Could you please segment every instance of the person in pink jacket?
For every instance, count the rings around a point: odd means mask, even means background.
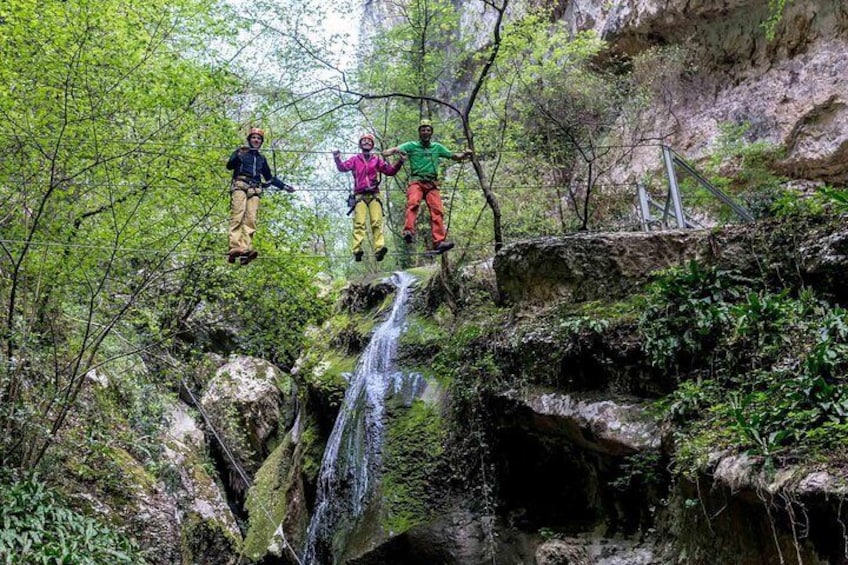
[[[366,133],[361,136],[358,143],[362,152],[342,162],[338,149],[332,152],[338,171],[343,172],[353,171],[355,203],[353,205],[353,241],[352,250],[355,261],[361,261],[363,254],[362,245],[366,232],[366,220],[369,216],[376,261],[382,261],[387,252],[383,231],[383,217],[382,202],[379,195],[380,173],[393,177],[400,169],[405,159],[403,154],[393,166],[377,155],[371,154],[375,144],[374,136]]]

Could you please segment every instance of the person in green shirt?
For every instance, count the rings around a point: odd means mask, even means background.
[[[415,224],[422,198],[426,203],[430,212],[434,251],[441,253],[451,249],[455,244],[446,240],[446,229],[444,223],[444,213],[438,185],[438,166],[440,158],[449,158],[455,161],[461,161],[471,157],[471,150],[466,150],[461,153],[452,152],[442,144],[432,141],[433,128],[430,120],[421,120],[418,128],[419,140],[406,142],[398,146],[384,150],[383,155],[387,157],[399,152],[408,156],[411,171],[406,195],[407,201],[403,237],[407,243],[412,243],[415,232]]]

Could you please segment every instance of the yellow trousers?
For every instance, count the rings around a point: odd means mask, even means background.
[[[252,187],[246,182],[239,180],[234,180],[231,190],[231,209],[229,233],[229,251],[238,250],[244,252],[252,249],[252,237],[256,230],[256,221],[261,191],[261,187]]]
[[[385,242],[383,232],[383,215],[382,204],[378,196],[372,194],[356,195],[356,203],[354,208],[353,221],[353,244],[352,249],[353,253],[361,252],[361,245],[366,235],[366,221],[369,216],[374,249],[375,252],[385,246]]]

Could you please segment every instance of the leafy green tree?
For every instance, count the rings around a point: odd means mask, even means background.
[[[167,345],[182,330],[200,301],[220,300],[215,284],[233,289],[234,309],[248,312],[259,303],[246,297],[267,297],[269,288],[289,300],[274,322],[268,316],[263,323],[288,325],[281,338],[294,341],[277,344],[279,359],[290,359],[297,342],[293,336],[305,316],[297,307],[315,298],[310,276],[320,267],[312,259],[302,260],[299,251],[310,228],[291,199],[269,197],[262,202],[263,233],[256,238],[264,254],[281,256],[274,268],[234,273],[223,261],[228,194],[225,158],[241,141],[242,127],[226,114],[254,92],[237,77],[246,75],[244,52],[235,49],[237,19],[223,3],[200,0],[46,0],[12,0],[0,6],[0,117],[6,125],[1,135],[0,196],[4,211],[0,221],[0,346],[0,459],[6,466],[35,467],[67,421],[94,370],[154,344]],[[126,342],[120,350],[105,352],[104,344],[119,337]],[[290,153],[280,159],[282,167],[298,168],[297,156]],[[276,288],[277,280],[291,283],[294,290]],[[245,110],[249,121],[262,115]]]

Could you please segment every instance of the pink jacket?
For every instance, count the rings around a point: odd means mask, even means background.
[[[379,192],[378,172],[390,176],[394,176],[400,169],[403,163],[400,159],[392,166],[382,158],[378,156],[371,154],[369,159],[366,160],[362,153],[355,155],[347,160],[342,162],[339,156],[335,153],[334,158],[338,171],[345,172],[353,170],[354,182],[354,193],[375,192]]]

